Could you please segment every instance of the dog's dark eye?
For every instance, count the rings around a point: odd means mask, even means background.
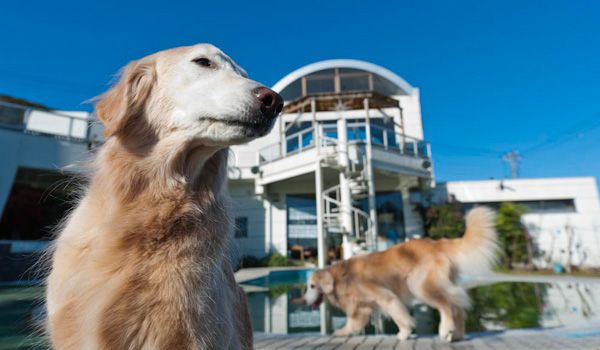
[[[212,67],[213,65],[212,61],[210,59],[202,57],[203,58],[199,58],[192,60],[192,61],[200,66],[205,67]]]
[[[310,288],[314,289],[315,288],[314,284],[310,284]]]

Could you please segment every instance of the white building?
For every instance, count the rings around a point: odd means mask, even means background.
[[[237,228],[235,233],[238,255],[264,256],[272,252],[300,254],[316,258],[318,251],[337,257],[346,257],[358,246],[373,250],[412,238],[424,236],[424,227],[418,205],[423,197],[416,194],[429,191],[434,180],[431,152],[423,132],[419,90],[389,70],[371,63],[353,60],[330,60],[310,64],[284,76],[273,88],[286,100],[284,110],[270,134],[247,145],[232,147],[229,174],[233,207]],[[0,102],[0,144],[4,150],[0,173],[0,251],[20,252],[39,249],[41,239],[48,238],[47,227],[53,225],[63,213],[59,199],[69,192],[67,186],[55,186],[66,177],[60,170],[72,163],[87,159],[92,145],[100,140],[101,131],[86,112],[43,111]],[[508,201],[522,202],[532,209],[524,218],[545,254],[538,264],[564,263],[568,258],[567,247],[571,242],[571,259],[576,264],[600,266],[598,191],[593,178],[452,182],[445,189],[458,200],[469,204]],[[321,254],[319,264],[326,264],[326,254]]]
[[[554,262],[565,266],[570,258],[574,266],[600,266],[600,207],[596,182],[594,177],[580,177],[578,178],[547,178],[448,182],[440,186],[447,197],[469,205],[478,204],[496,206],[502,202],[511,202],[523,205],[529,210],[523,217],[523,221],[538,247],[542,255],[536,262],[537,266],[550,267]]]
[[[430,185],[432,176],[429,145],[424,139],[418,90],[387,69],[367,62],[352,60],[331,60],[319,62],[300,68],[281,79],[273,88],[280,93],[286,102],[283,113],[269,135],[244,146],[232,147],[234,155],[230,173],[230,189],[234,200],[237,225],[236,237],[241,254],[260,256],[276,251],[286,255],[294,245],[313,255],[323,242],[331,250],[347,241],[365,241],[369,248],[392,243],[423,234],[423,225],[420,217],[409,201],[410,193]],[[342,253],[337,249],[337,256],[349,254],[350,249],[347,245]],[[324,254],[320,263],[324,264]]]

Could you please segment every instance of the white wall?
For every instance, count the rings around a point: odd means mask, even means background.
[[[266,255],[265,248],[265,212],[262,200],[254,195],[254,186],[253,182],[243,181],[229,181],[229,190],[231,198],[231,204],[233,213],[232,217],[246,217],[248,221],[248,235],[244,238],[234,238],[238,257],[249,255],[259,257]]]
[[[600,266],[600,206],[595,178],[590,177],[572,178],[520,179],[502,181],[505,189],[500,190],[500,180],[448,182],[446,186],[449,195],[454,195],[458,201],[466,203],[564,199],[574,199],[576,211],[572,213],[566,212],[529,213],[524,215],[523,219],[544,255],[536,264],[546,267],[555,262],[565,264],[567,260],[568,245],[569,237],[568,231],[573,230],[572,253],[572,262],[577,265],[588,266]]]

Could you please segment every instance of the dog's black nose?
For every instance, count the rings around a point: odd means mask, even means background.
[[[282,111],[283,107],[283,101],[280,95],[274,91],[266,87],[262,86],[255,89],[254,92],[257,98],[261,104],[261,111],[264,116],[269,118],[273,118],[277,116]]]

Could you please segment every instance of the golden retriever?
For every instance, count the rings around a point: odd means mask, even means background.
[[[69,216],[55,242],[51,272],[47,281],[47,331],[55,349],[252,349],[252,332],[245,296],[234,280],[228,250],[231,241],[226,186],[228,146],[247,142],[268,133],[283,106],[281,97],[271,90],[247,78],[245,72],[220,50],[211,45],[201,44],[162,51],[130,63],[124,68],[119,81],[97,101],[96,112],[105,127],[106,141],[97,154],[88,187],[76,208]]]
[[[464,289],[457,284],[458,272],[477,274],[489,271],[490,266],[495,260],[498,247],[494,221],[494,212],[484,207],[478,207],[471,210],[466,217],[466,232],[462,238],[437,240],[419,239],[396,245],[384,251],[354,257],[317,271],[310,277],[304,299],[309,304],[316,306],[322,302],[324,297],[332,304],[345,312],[348,318],[345,326],[335,331],[334,335],[343,336],[361,331],[367,323],[373,310],[377,307],[389,315],[399,328],[398,339],[405,340],[411,335],[415,323],[405,305],[414,297],[439,310],[441,317],[439,328],[439,336],[446,341],[456,341],[464,338],[464,309],[469,306],[469,298]]]

